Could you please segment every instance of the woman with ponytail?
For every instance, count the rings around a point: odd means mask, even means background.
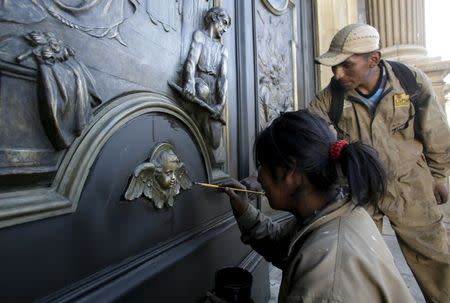
[[[284,224],[273,222],[250,204],[246,195],[231,188],[246,189],[245,185],[235,180],[223,183],[225,193],[229,195],[232,208],[242,234],[242,240],[284,272],[278,302],[415,302],[394,263],[393,258],[372,219],[362,206],[374,204],[383,197],[386,185],[384,170],[372,148],[359,142],[337,141],[325,121],[308,111],[286,112],[273,121],[271,125],[262,131],[257,138],[254,147],[255,158],[258,168],[258,179],[272,209],[288,211],[293,214],[292,220]],[[255,185],[249,188],[255,190]]]

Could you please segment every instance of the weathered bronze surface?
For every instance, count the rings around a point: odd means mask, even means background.
[[[205,26],[205,30],[197,30],[193,33],[189,51],[184,66],[181,79],[182,85],[180,86],[173,82],[169,81],[169,86],[175,90],[185,101],[183,105],[186,109],[195,119],[206,138],[210,148],[213,161],[216,166],[219,166],[225,162],[223,136],[223,127],[226,123],[222,116],[228,97],[228,81],[227,77],[228,51],[224,46],[222,42],[222,36],[230,27],[231,23],[231,19],[228,13],[222,7],[214,7],[207,11],[204,18]]]
[[[128,200],[133,200],[143,195],[153,201],[154,206],[159,209],[165,206],[173,207],[174,197],[179,194],[181,188],[186,190],[191,188],[192,183],[188,175],[184,164],[178,158],[170,144],[166,143],[161,143],[155,147],[148,162],[139,165],[135,170],[124,196]]]
[[[158,1],[150,0],[146,0],[147,4],[146,10],[149,17],[151,21],[154,25],[161,26],[167,32],[172,31],[179,32],[178,16],[183,14],[182,0]]]
[[[125,20],[131,16],[136,7],[140,3],[136,0],[115,0],[93,1],[76,1],[54,0],[43,1],[25,0],[14,0],[16,1],[1,0],[0,5],[1,9],[0,14],[0,21],[7,21],[26,24],[36,23],[45,19],[49,16],[54,18],[64,25],[84,32],[94,37],[115,39],[125,46],[126,44],[121,37],[119,27]]]
[[[33,54],[38,64],[38,93],[40,105],[39,109],[44,127],[49,138],[57,150],[65,149],[73,142],[74,138],[79,136],[93,116],[91,108],[98,106],[101,102],[95,87],[95,81],[86,66],[75,58],[75,52],[73,48],[67,45],[61,40],[57,39],[53,33],[33,31],[25,36],[31,48],[17,57],[18,63],[25,60]]]
[[[91,73],[84,63],[76,56],[73,48],[51,32],[37,31],[32,31],[22,35],[4,35],[0,37],[0,61],[2,101],[0,113],[1,117],[0,126],[2,130],[0,134],[0,188],[5,187],[4,180],[8,179],[9,184],[17,187],[38,184],[46,184],[50,181],[62,156],[62,151],[68,148],[76,137],[78,137],[93,118],[93,110],[103,101],[96,89],[95,81]],[[23,9],[15,14],[23,13]]]
[[[291,0],[262,0],[267,7],[272,13],[276,15],[280,15],[284,13],[288,9],[289,1]]]
[[[130,94],[110,101],[97,112],[88,130],[79,137],[66,152],[51,185],[38,188],[27,188],[17,191],[11,191],[9,186],[4,190],[0,191],[0,228],[16,224],[73,212],[77,211],[80,198],[84,189],[92,167],[98,159],[102,150],[117,130],[132,122],[137,116],[154,114],[167,115],[181,122],[188,130],[201,154],[205,155],[198,169],[205,169],[207,181],[212,179],[212,171],[206,145],[200,132],[190,117],[170,100],[160,95],[141,92],[143,93]],[[142,159],[148,158],[148,152],[156,142],[168,139],[167,134],[150,141],[139,139],[130,144],[133,148],[128,152],[127,159],[141,141],[151,145],[145,147],[145,154]],[[122,196],[128,184],[128,179],[136,164],[129,164],[123,185],[120,189]],[[12,175],[4,175],[8,182],[3,185],[11,184]],[[104,177],[105,182],[109,182],[108,174],[107,172]],[[162,133],[167,126],[158,128]],[[152,127],[145,130],[152,133]],[[23,177],[17,179],[23,182]],[[191,148],[185,152],[192,152]],[[142,163],[141,159],[135,163]],[[183,155],[184,160],[187,155]]]
[[[293,110],[297,108],[296,75],[296,46],[297,40],[296,17],[295,5],[289,1],[284,1],[282,5],[280,0],[273,4],[286,6],[285,10],[290,11],[283,14],[273,15],[269,9],[257,0],[256,9],[257,16],[256,21],[256,29],[258,80],[259,122],[261,128],[265,127],[282,112]],[[266,5],[269,3],[264,1]]]
[[[265,31],[281,32],[281,40],[272,40],[271,48],[287,57],[290,50],[298,53],[309,47],[295,48],[295,43],[286,44],[293,28],[309,34],[312,27],[305,22],[296,24],[294,11],[311,17],[311,1],[290,1],[289,10],[280,16],[286,23],[278,25],[275,14],[268,11],[261,0],[246,1],[236,0],[0,0],[0,244],[0,266],[5,274],[0,279],[0,302],[202,302],[206,290],[212,290],[214,271],[224,266],[242,266],[253,273],[258,296],[255,301],[264,302],[268,296],[267,264],[240,241],[238,229],[226,196],[201,187],[188,188],[189,179],[200,182],[217,184],[221,179],[246,177],[252,170],[251,146],[258,129],[258,95],[259,71],[257,55],[269,40],[257,40],[261,25],[257,10],[264,8]],[[130,202],[125,196],[131,180],[138,176],[151,181],[153,187],[144,186],[141,196]],[[162,141],[172,147],[164,150],[151,160],[149,155]],[[300,64],[303,77],[308,79],[313,66],[311,54],[311,65]],[[291,72],[289,64],[296,65],[294,56],[282,69]],[[190,283],[193,274],[199,273],[194,284]],[[204,24],[207,11],[214,12]],[[190,177],[184,178],[183,167]]]

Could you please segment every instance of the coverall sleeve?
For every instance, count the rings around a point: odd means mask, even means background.
[[[309,111],[318,115],[324,119],[329,123],[331,124],[328,113],[329,113],[331,105],[331,93],[330,86],[329,86],[322,90],[317,93],[316,93],[315,97],[310,103],[308,106]]]
[[[443,108],[439,103],[433,90],[431,82],[425,74],[420,69],[412,68],[413,72],[415,73],[417,82],[419,87],[419,91],[416,101],[415,108],[416,112],[415,127],[415,134],[417,138],[423,144],[424,154],[431,172],[437,182],[444,182],[450,171],[450,131]]]
[[[288,222],[282,224],[275,222],[251,205],[250,204],[246,211],[241,216],[237,218],[238,225],[241,231],[241,239],[243,243],[248,244],[257,252],[262,255],[265,259],[281,269],[283,269],[283,262],[286,257],[292,234],[292,232],[296,224],[296,219],[294,218]]]
[[[329,117],[329,113],[331,109],[332,96],[331,91],[330,84],[326,88],[316,94],[315,98],[311,101],[308,107],[309,111],[316,114],[322,118],[327,122],[332,133],[336,136],[338,132],[335,126],[331,121]]]

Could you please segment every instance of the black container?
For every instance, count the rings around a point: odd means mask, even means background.
[[[252,282],[253,278],[250,272],[242,268],[238,267],[227,267],[217,271],[215,275],[215,294],[219,297],[231,303],[249,303],[253,302],[251,298],[251,290]]]

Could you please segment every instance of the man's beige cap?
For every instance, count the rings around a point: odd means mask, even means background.
[[[379,33],[375,28],[369,25],[360,23],[351,24],[338,31],[332,40],[328,51],[315,59],[316,62],[328,66],[334,66],[343,62],[354,54],[361,54],[371,52],[379,49]]]

